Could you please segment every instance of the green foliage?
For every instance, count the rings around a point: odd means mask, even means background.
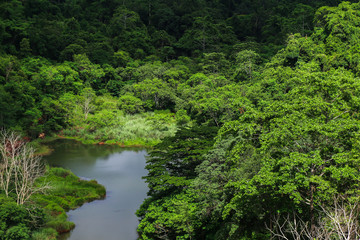
[[[5,239],[18,240],[29,240],[30,238],[30,231],[26,226],[22,225],[16,225],[18,226],[14,226],[8,229],[5,234]]]
[[[14,1],[0,2],[0,126],[22,131],[34,139],[42,133],[57,133],[89,143],[103,142],[109,144],[155,146],[148,159],[149,174],[145,178],[150,187],[149,196],[137,213],[141,220],[138,230],[143,239],[267,239],[271,236],[265,229],[273,220],[275,215],[300,214],[303,220],[316,224],[321,206],[330,206],[332,194],[342,195],[352,199],[358,198],[359,98],[359,3],[344,2],[335,7],[341,1],[246,1],[142,1]],[[66,221],[65,209],[69,209],[104,195],[106,191],[94,182],[79,181],[74,175],[62,169],[51,169],[48,178],[54,182],[54,189],[47,195],[35,197],[47,215],[47,225],[61,232],[73,229],[73,224]],[[34,233],[34,223],[21,209],[2,199],[0,233],[3,239],[55,238],[54,230],[38,229]],[[13,224],[9,212],[24,218]]]
[[[31,239],[36,240],[52,239],[56,239],[56,236],[58,236],[58,234],[55,229],[51,228],[44,228],[40,230],[32,233]]]
[[[227,44],[234,44],[236,40],[235,34],[234,34],[231,26],[225,24],[225,22],[219,22],[215,23],[208,15],[204,17],[194,17],[192,27],[185,31],[184,35],[178,40],[177,46],[186,50],[189,51],[199,50],[203,52],[211,52],[222,47],[226,47]]]
[[[166,138],[159,144],[154,146],[154,150],[150,150],[146,168],[149,172],[145,178],[150,190],[148,194],[150,197],[142,205],[137,214],[141,219],[138,229],[142,239],[150,239],[157,237],[166,236],[170,238],[183,239],[190,239],[195,236],[195,232],[201,223],[197,217],[199,213],[199,207],[194,201],[195,196],[186,192],[186,188],[190,185],[195,176],[195,168],[201,163],[203,159],[202,155],[207,152],[213,143],[213,139],[218,129],[214,127],[207,127],[194,127],[190,129],[182,128],[178,130],[175,136]]]
[[[177,194],[177,195],[164,198],[160,201],[154,201],[148,206],[146,215],[139,224],[138,229],[141,239],[149,239],[165,237],[173,239],[192,239],[195,235],[195,230],[200,226],[200,222],[197,218],[198,208],[196,204],[192,202],[194,196],[187,194]]]
[[[46,225],[47,228],[55,229],[58,233],[65,233],[71,231],[75,226],[75,224],[74,223],[63,220],[52,220],[46,223]]]
[[[151,80],[147,79],[139,83],[132,85],[132,90],[135,96],[139,98],[144,102],[147,109],[162,109],[167,108],[167,109],[171,108],[175,101],[175,97],[172,90],[168,84],[160,79],[155,78]]]
[[[271,217],[276,211],[285,215],[293,212],[301,214],[302,218],[317,224],[314,220],[319,213],[315,209],[324,204],[331,204],[332,198],[336,194],[352,196],[359,196],[356,187],[360,180],[355,173],[359,162],[357,158],[353,153],[357,148],[358,122],[356,111],[358,103],[356,97],[359,90],[357,79],[351,70],[326,68],[321,61],[338,50],[328,53],[323,50],[325,46],[329,46],[327,42],[313,42],[319,36],[315,34],[312,39],[291,36],[287,48],[279,52],[269,64],[264,72],[264,78],[259,85],[254,88],[258,97],[250,95],[257,104],[259,111],[248,111],[236,122],[227,124],[223,129],[222,137],[235,131],[243,139],[253,138],[252,142],[247,143],[242,141],[233,146],[234,165],[239,167],[229,172],[237,173],[239,168],[245,169],[243,164],[256,157],[258,166],[255,172],[250,172],[229,182],[226,187],[234,194],[223,213],[224,219],[240,219],[244,221],[250,218],[252,223],[257,222],[264,225],[266,221],[271,221]],[[250,221],[247,229],[251,229]],[[259,231],[255,227],[252,231]],[[343,183],[338,182],[341,178]]]
[[[178,126],[184,126],[189,123],[191,119],[187,114],[186,110],[182,109],[178,110],[180,111],[177,111],[175,116],[176,120]]]
[[[114,55],[114,59],[116,63],[116,66],[125,67],[128,63],[128,62],[132,61],[131,57],[130,57],[128,52],[124,51],[120,51],[122,50],[115,52]]]
[[[27,209],[27,207],[23,205],[18,205],[14,199],[5,196],[1,194],[0,197],[0,239],[30,239],[31,231],[43,224],[44,219],[44,215],[43,211],[37,208],[31,208]]]
[[[160,144],[156,145],[149,155],[146,168],[149,172],[145,178],[149,186],[150,191],[149,192],[150,196],[167,193],[168,194],[176,189],[181,189],[189,183],[188,179],[191,179],[195,176],[194,171],[197,165],[201,163],[202,159],[202,154],[206,153],[208,149],[212,146],[213,138],[217,131],[217,127],[210,127],[204,126],[202,127],[194,127],[190,129],[182,128],[176,132],[175,136],[165,138]]]
[[[167,238],[225,239],[268,239],[271,235],[268,230],[270,224],[276,224],[273,216],[298,214],[302,220],[315,227],[323,226],[319,219],[324,218],[323,207],[332,207],[334,194],[350,199],[358,199],[360,179],[358,174],[359,164],[358,152],[359,120],[357,112],[359,105],[359,96],[358,72],[352,59],[357,59],[353,47],[356,42],[358,4],[342,3],[336,8],[321,8],[317,14],[317,23],[319,27],[312,36],[290,35],[286,46],[262,69],[255,64],[259,56],[254,51],[243,49],[237,56],[238,66],[235,71],[242,83],[221,85],[219,78],[198,73],[190,77],[187,82],[179,84],[177,88],[180,95],[178,106],[197,116],[199,122],[205,122],[200,115],[210,118],[221,127],[214,146],[201,154],[195,171],[186,172],[188,156],[176,152],[175,138],[163,148],[159,145],[150,153],[147,166],[149,173],[146,179],[150,188],[150,198],[145,201],[137,213],[141,220],[138,230],[142,239]],[[309,7],[297,5],[297,12],[304,14]],[[185,205],[176,203],[175,198],[182,199]],[[187,207],[186,214],[182,213],[183,205]],[[233,111],[242,107],[241,113]],[[182,218],[183,222],[177,221],[176,217]],[[185,221],[191,218],[190,225]],[[162,144],[167,144],[166,138]]]
[[[336,7],[322,7],[316,12],[315,19],[316,23],[319,28],[317,28],[313,38],[318,42],[322,42],[326,43],[324,47],[327,57],[326,65],[327,69],[341,67],[348,68],[358,75],[358,49],[357,47],[359,39],[355,36],[359,35],[360,27],[357,21],[360,17],[358,13],[359,5],[358,3],[350,4],[350,2],[345,2]]]
[[[143,58],[143,54],[152,52],[152,47],[150,44],[150,38],[148,34],[145,26],[140,19],[139,15],[135,12],[128,9],[123,6],[116,9],[108,27],[108,33],[112,38],[114,45],[115,49],[127,50],[134,58]]]
[[[204,72],[206,73],[217,74],[221,73],[221,74],[225,75],[230,65],[230,62],[225,58],[225,54],[221,53],[213,52],[214,53],[210,53],[204,54],[203,62],[202,67]]]
[[[104,141],[115,139],[121,142],[143,138],[148,138],[150,141],[161,138],[162,133],[157,133],[157,128],[154,123],[161,124],[146,119],[149,114],[144,115],[130,116],[125,115],[118,108],[122,109],[129,114],[134,114],[139,112],[143,112],[143,107],[144,103],[139,99],[129,94],[124,95],[118,100],[108,95],[100,96],[96,96],[95,92],[90,88],[84,88],[79,96],[69,93],[64,94],[59,101],[66,110],[65,121],[76,128],[76,132],[70,129],[65,130],[63,133],[68,136],[77,136],[84,139],[89,138],[88,134],[91,134],[93,140]],[[171,135],[174,130],[173,121],[169,118],[159,130]],[[141,125],[134,126],[136,120]],[[147,131],[140,134],[140,135],[135,132]],[[130,137],[128,134],[135,135]],[[152,132],[148,131],[155,130]]]
[[[252,50],[243,50],[236,54],[236,64],[237,64],[234,77],[237,81],[237,79],[242,80],[248,80],[252,81],[257,78],[258,78],[260,74],[259,71],[259,64],[260,58],[259,54],[258,54]]]
[[[143,106],[143,102],[138,98],[129,94],[125,94],[127,95],[122,95],[119,99],[119,104],[120,109],[129,114],[133,114],[142,112],[144,111]]]
[[[47,175],[38,180],[39,183],[45,182],[49,183],[51,187],[46,194],[37,194],[33,196],[33,200],[37,205],[41,206],[46,216],[41,218],[45,221],[44,228],[39,229],[32,234],[32,239],[54,239],[57,235],[57,233],[61,233],[68,232],[74,228],[75,224],[68,221],[65,211],[76,208],[87,202],[97,199],[103,198],[106,194],[105,188],[94,180],[89,181],[81,180],[70,171],[60,168],[49,168]]]
[[[241,96],[243,91],[241,86],[236,84],[230,84],[226,78],[218,76],[212,76],[208,77],[200,72],[191,76],[187,82],[178,86],[178,90],[181,94],[180,98],[185,100],[178,102],[179,108],[187,109],[200,123],[205,122],[212,125],[220,126],[223,122],[235,119],[246,111],[246,108],[250,107],[251,103],[245,98]]]

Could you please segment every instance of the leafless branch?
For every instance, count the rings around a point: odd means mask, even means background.
[[[39,156],[35,156],[35,150],[30,146],[16,133],[4,130],[1,130],[0,135],[0,175],[0,186],[7,196],[13,191],[16,195],[18,204],[24,204],[35,193],[48,188],[48,186],[35,186],[35,181],[45,173],[45,167]]]
[[[359,213],[359,207],[355,204],[349,202],[340,197],[335,197],[333,205],[329,206],[320,206],[319,215],[315,228],[311,229],[311,224],[305,222],[295,213],[284,216],[276,215],[272,220],[271,228],[267,227],[267,229],[271,234],[271,239],[302,240],[315,239],[328,240],[332,239],[351,240],[355,240],[360,239],[360,228],[358,223]]]

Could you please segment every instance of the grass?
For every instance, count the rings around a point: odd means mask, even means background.
[[[120,114],[115,117],[111,124],[104,125],[89,121],[84,123],[80,126],[72,127],[64,130],[59,134],[63,137],[77,140],[87,144],[117,144],[126,147],[131,147],[138,146],[149,147],[158,143],[165,137],[174,135],[177,129],[176,122],[173,113],[162,111],[164,112],[151,112],[133,115],[126,115]],[[95,119],[100,119],[102,118],[96,117]]]
[[[54,137],[47,137],[43,139],[39,138],[31,141],[29,144],[31,146],[35,149],[36,149],[36,154],[42,156],[49,155],[52,151],[53,150],[43,143],[46,143],[54,140],[56,138]]]
[[[42,177],[37,180],[36,184],[49,186],[48,191],[32,195],[30,201],[23,205],[16,204],[16,197],[12,193],[7,197],[0,188],[0,239],[49,240],[57,239],[59,234],[71,231],[76,225],[72,222],[68,221],[66,211],[76,208],[87,202],[97,199],[105,198],[106,192],[105,188],[94,180],[86,181],[79,178],[70,171],[62,168],[51,168],[47,167],[47,173]]]
[[[58,235],[58,232],[53,228],[43,228],[40,230],[32,233],[32,240],[56,240]]]
[[[87,202],[104,198],[106,194],[105,188],[94,180],[86,181],[81,179],[68,170],[61,168],[48,168],[48,173],[37,182],[40,184],[49,183],[50,189],[44,194],[37,194],[32,197],[33,201],[45,211],[45,223],[43,228],[33,234],[33,239],[55,239],[54,236],[61,233],[69,232],[75,227],[74,223],[67,220],[66,211],[77,208]]]

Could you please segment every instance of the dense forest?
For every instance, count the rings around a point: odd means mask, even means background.
[[[113,144],[150,147],[147,162],[148,175],[144,177],[149,187],[148,197],[136,213],[140,220],[138,229],[140,239],[360,239],[358,199],[360,180],[360,4],[355,1],[263,0],[145,0],[55,0],[2,0],[0,7],[0,128],[16,132],[29,141],[46,136],[61,136],[89,143]],[[72,228],[66,220],[66,211],[88,200],[83,196],[75,196],[72,189],[55,189],[51,196],[35,194],[25,201],[18,201],[16,196],[1,185],[0,194],[0,239],[54,239],[59,233]],[[71,173],[56,168],[47,170],[54,181],[72,181],[92,191],[91,200],[104,195],[104,189],[95,182],[81,182]],[[0,153],[1,178],[5,176],[4,163],[9,155]],[[44,179],[40,176],[34,186],[40,186]],[[60,197],[67,194],[66,201]]]

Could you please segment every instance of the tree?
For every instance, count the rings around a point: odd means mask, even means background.
[[[244,113],[247,107],[251,105],[247,99],[241,96],[242,89],[239,85],[233,84],[226,84],[227,80],[223,77],[218,77],[214,76],[208,77],[201,73],[197,73],[190,77],[186,84],[179,85],[178,89],[181,93],[181,98],[184,99],[184,104],[181,108],[187,109],[201,122],[206,122],[217,126],[221,126],[226,121],[233,119]],[[177,104],[181,105],[182,103]]]
[[[122,95],[119,99],[119,108],[129,114],[133,114],[141,112],[143,112],[143,102],[138,98],[134,96],[129,94],[124,94],[126,95]]]
[[[123,6],[116,9],[114,14],[107,28],[109,34],[112,38],[113,45],[115,50],[125,50],[130,53],[132,57],[141,57],[135,55],[141,51],[148,53],[150,53],[153,48],[150,44],[150,37],[145,26],[137,13],[129,10]]]
[[[94,91],[91,87],[87,87],[82,90],[80,100],[80,104],[82,107],[84,115],[84,119],[87,120],[89,113],[94,110],[94,107],[93,102],[96,95]]]
[[[175,136],[166,138],[151,151],[147,160],[147,164],[146,168],[149,172],[145,178],[150,190],[148,195],[153,196],[159,194],[169,195],[173,191],[181,189],[188,185],[189,179],[192,179],[196,176],[195,171],[196,166],[202,162],[203,158],[203,154],[207,152],[214,142],[213,138],[219,128],[214,127],[202,126],[200,127],[194,127],[190,129],[182,128],[178,130]]]
[[[8,197],[11,192],[15,193],[17,204],[21,205],[28,201],[31,196],[35,193],[44,190],[45,186],[40,187],[35,184],[36,180],[43,175],[45,171],[45,167],[39,156],[35,155],[35,150],[27,143],[18,134],[4,130],[2,130],[0,134],[0,155],[1,159],[0,166],[1,171],[0,174],[0,186]]]
[[[310,222],[305,222],[298,214],[288,214],[285,216],[281,216],[278,214],[272,219],[272,229],[268,226],[266,227],[271,234],[271,239],[292,239],[296,240],[309,239],[345,239],[343,240],[359,239],[360,235],[360,229],[358,221],[359,211],[358,205],[345,200],[347,198],[334,196],[333,206],[322,206],[319,210],[319,218],[316,225],[313,229],[309,223]]]
[[[5,240],[5,239],[18,240],[29,240],[31,235],[30,231],[43,224],[43,216],[41,212],[29,207],[30,206],[19,205],[12,199],[7,197],[3,195],[0,195],[0,239]],[[40,218],[34,218],[35,216]]]
[[[0,85],[0,128],[12,126],[16,124],[16,112],[20,109],[21,109],[18,102],[14,101],[12,95],[4,89],[4,87]]]
[[[115,66],[126,67],[126,66],[128,63],[129,62],[133,61],[133,60],[130,56],[128,52],[120,50],[116,52],[115,51],[113,58],[114,58]]]
[[[85,53],[85,49],[80,45],[75,43],[73,43],[69,45],[60,53],[60,60],[65,61],[69,61],[73,60],[73,56],[79,54],[83,54]]]
[[[210,19],[210,15],[205,17],[195,17],[193,21],[193,26],[187,30],[184,34],[179,40],[177,44],[178,47],[188,51],[198,50],[202,52],[214,52],[220,50],[228,44],[232,44],[237,40],[234,34],[231,26],[227,26],[225,22],[216,23]]]
[[[205,53],[204,55],[204,59],[202,65],[202,66],[204,73],[209,74],[221,74],[225,75],[225,74],[228,70],[230,63],[225,57],[225,54],[223,53],[214,52],[210,53]]]
[[[175,96],[171,87],[165,82],[157,78],[151,79],[146,79],[139,83],[132,85],[132,88],[135,96],[139,98],[145,102],[145,107],[155,109],[161,109],[165,107],[168,108],[172,108],[175,101]]]
[[[148,206],[146,214],[140,223],[137,230],[142,240],[143,239],[163,239],[167,240],[174,239],[198,239],[195,234],[201,223],[197,216],[199,208],[194,200],[195,196],[184,191],[183,193],[177,194],[154,201]]]
[[[347,68],[358,74],[360,70],[359,61],[359,52],[358,48],[359,42],[358,34],[360,33],[360,27],[359,22],[360,18],[359,14],[360,4],[358,3],[343,2],[337,7],[323,7],[318,10],[315,15],[315,32],[312,37],[316,41],[320,43],[322,42],[326,43],[324,47],[328,55],[327,67],[332,67],[336,68],[341,67]]]
[[[90,61],[86,55],[82,55],[80,54],[78,55],[74,55],[74,61],[76,64],[76,66],[79,70],[79,76],[81,80],[85,83],[88,83],[93,89],[97,91],[103,88],[104,86],[103,82],[102,81],[105,75],[105,73],[103,69],[98,64],[94,64]]]
[[[82,82],[80,79],[79,73],[72,68],[66,64],[62,64],[57,66],[43,66],[38,70],[40,71],[32,76],[33,85],[35,86],[45,94],[51,95],[57,97],[59,97],[62,93],[71,91],[77,93],[82,86]]]
[[[256,77],[256,74],[259,68],[259,64],[260,56],[255,52],[251,50],[243,50],[236,54],[236,61],[237,65],[235,74],[234,78],[237,79],[237,78],[244,79],[248,79],[252,81],[255,74]]]
[[[167,137],[150,152],[147,161],[148,174],[145,178],[150,190],[148,194],[149,198],[144,201],[137,214],[141,219],[138,230],[141,235],[142,239],[174,239],[178,237],[180,239],[195,239],[195,233],[201,224],[198,217],[199,209],[195,200],[196,195],[186,191],[192,181],[196,176],[195,168],[203,161],[203,156],[211,147],[214,142],[213,138],[219,128],[214,127],[202,126],[189,129],[183,128],[179,129],[175,136],[171,137]]]
[[[25,57],[29,55],[30,55],[32,50],[31,51],[30,43],[28,38],[23,38],[20,43],[20,52],[23,57]]]

